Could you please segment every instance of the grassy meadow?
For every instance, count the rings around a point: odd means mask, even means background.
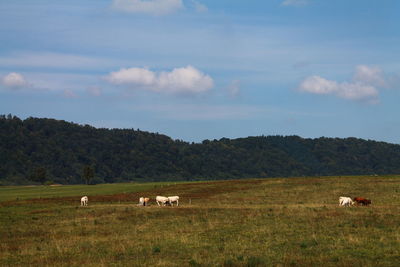
[[[176,182],[159,182],[155,183],[124,183],[104,184],[90,185],[91,186],[84,185],[67,185],[59,186],[61,185],[41,186],[4,186],[0,187],[0,202],[4,201],[29,199],[38,198],[53,198],[89,195],[93,196],[94,195],[125,194],[130,193],[141,192],[149,190],[177,184]],[[185,182],[178,182],[181,184]]]
[[[118,184],[91,186],[70,186],[0,187],[0,266],[207,266],[400,266],[400,176],[354,177],[337,177],[233,180],[209,182],[183,183]],[[372,205],[368,207],[338,207],[338,196],[360,196],[372,199]],[[156,195],[180,195],[180,207],[158,207],[154,200]],[[147,207],[136,206],[139,196],[151,197],[151,205]],[[89,207],[80,207],[79,200],[82,195],[89,195]]]

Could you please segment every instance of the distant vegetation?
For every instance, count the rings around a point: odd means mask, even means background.
[[[30,118],[23,120],[11,115],[1,115],[0,120],[0,184],[57,183],[67,184],[142,181],[164,181],[173,180],[178,181],[206,179],[210,180],[238,178],[343,175],[359,175],[392,174],[400,173],[400,145],[352,138],[327,138],[307,139],[296,136],[263,136],[232,139],[206,140],[201,143],[191,143],[172,139],[168,136],[131,129],[98,129],[88,125],[83,125],[52,119]]]

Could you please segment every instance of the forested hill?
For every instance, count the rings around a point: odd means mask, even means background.
[[[234,139],[206,140],[201,143],[189,143],[172,139],[164,135],[129,129],[99,129],[58,120],[31,118],[21,120],[14,116],[4,116],[0,117],[0,184],[21,184],[51,181],[64,184],[88,182],[92,183],[132,181],[194,180],[263,177],[281,177],[292,176],[400,174],[400,145],[352,138],[341,139],[331,138],[306,139],[296,136],[263,136]]]

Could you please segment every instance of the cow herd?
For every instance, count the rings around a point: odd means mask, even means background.
[[[340,197],[339,198],[339,206],[345,206],[349,207],[354,205],[358,205],[367,206],[371,204],[371,200],[361,197],[356,197],[353,199],[349,197],[346,197],[342,196]],[[174,203],[176,203],[176,206],[179,206],[179,196],[172,196],[168,197],[160,196],[156,196],[155,200],[159,207],[160,206],[173,206]],[[150,198],[144,197],[140,197],[139,200],[139,206],[148,206],[150,201]],[[81,206],[87,206],[88,204],[88,197],[84,195],[81,199]]]
[[[349,197],[345,197],[341,196],[340,198],[339,196],[339,206],[349,206],[358,205],[367,206],[371,204],[372,203],[371,200],[361,197],[356,197],[353,199],[352,199]]]
[[[161,196],[157,196],[156,199],[158,206],[172,206],[176,203],[176,206],[179,206],[179,196],[173,196],[167,197]],[[139,206],[148,206],[150,201],[150,198],[144,197],[140,197],[139,200]],[[81,199],[81,206],[87,206],[88,204],[88,198],[87,196],[83,196]]]

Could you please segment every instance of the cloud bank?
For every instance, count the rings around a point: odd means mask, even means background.
[[[163,93],[178,94],[197,94],[209,91],[214,85],[213,79],[190,65],[182,68],[176,68],[169,72],[154,72],[146,68],[124,68],[118,71],[109,73],[109,75],[105,77],[108,82],[115,85],[125,85],[130,87]]]
[[[334,95],[344,99],[361,101],[366,103],[375,104],[379,102],[379,92],[377,87],[385,87],[386,83],[383,77],[381,69],[364,65],[358,65],[356,69],[355,73],[351,82],[341,82],[341,83],[323,78],[319,76],[311,76],[302,81],[298,89],[301,91],[313,94],[328,95]]]
[[[182,0],[113,0],[112,7],[117,10],[129,13],[146,14],[159,16],[161,15],[165,15],[173,13],[184,7]]]

